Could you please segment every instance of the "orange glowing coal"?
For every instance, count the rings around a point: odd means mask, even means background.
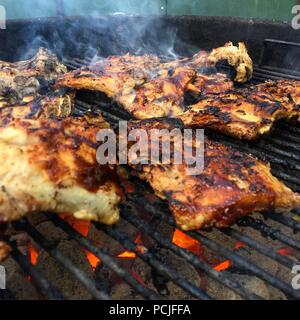
[[[27,244],[28,252],[28,254],[30,262],[32,265],[36,265],[38,261],[39,254],[38,252],[29,241]]]
[[[226,270],[232,266],[232,264],[230,260],[226,260],[224,261],[216,266],[215,265],[214,270],[218,271],[219,272]]]
[[[179,247],[186,249],[194,253],[195,255],[200,256],[202,251],[201,245],[199,241],[187,235],[181,231],[177,229],[174,232],[172,241],[175,244]],[[219,272],[223,271],[227,269],[232,266],[232,262],[230,260],[226,260],[215,266],[214,267],[215,270]],[[244,243],[238,241],[235,245],[234,249],[237,250],[246,246]]]
[[[219,272],[224,271],[226,270],[232,266],[232,262],[230,260],[226,260],[222,262],[214,267],[215,270]],[[246,246],[247,245],[242,242],[240,242],[238,241],[235,245],[234,249],[237,250]]]
[[[282,255],[285,256],[292,256],[294,253],[294,249],[293,249],[289,247],[285,247],[285,248],[278,249],[277,252]]]
[[[132,259],[136,258],[136,254],[133,252],[129,251],[125,251],[117,255],[118,258],[123,258]]]
[[[195,255],[200,256],[201,252],[201,247],[200,242],[196,240],[177,229],[174,232],[172,240],[173,243],[177,245],[177,246],[188,250],[194,253]]]
[[[123,183],[125,188],[126,192],[130,193],[134,193],[135,191],[135,186],[129,183],[125,183],[125,182]]]
[[[125,251],[117,255],[118,258],[135,259],[136,257],[136,253],[129,251]],[[140,232],[135,239],[134,242],[136,245],[137,243],[137,250],[143,252],[143,248],[144,248],[142,244],[142,235]]]
[[[98,265],[99,265],[100,261],[100,259],[90,252],[86,250],[85,251],[86,257],[89,263],[93,270],[95,270]]]
[[[69,215],[67,215],[61,214],[60,217],[70,224],[77,232],[86,237],[87,237],[89,232],[90,226],[91,225],[90,221],[80,220],[75,219]],[[99,263],[101,262],[99,258],[95,256],[95,255],[87,250],[84,250],[87,259],[89,263],[93,270],[95,270]]]

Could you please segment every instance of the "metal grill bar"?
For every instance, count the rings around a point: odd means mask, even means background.
[[[122,210],[122,216],[125,220],[129,222],[139,230],[143,230],[148,236],[152,237],[162,246],[170,250],[184,258],[196,268],[203,271],[217,281],[231,289],[237,293],[242,297],[253,300],[258,300],[262,298],[244,288],[237,282],[228,278],[222,273],[215,271],[211,266],[206,263],[202,261],[196,256],[188,250],[180,248],[162,237],[159,232],[158,232],[147,223],[138,218],[130,209],[126,208]]]
[[[162,298],[152,291],[142,285],[130,274],[120,267],[112,257],[107,254],[103,250],[96,247],[85,237],[71,227],[68,223],[63,220],[58,216],[54,214],[45,213],[50,220],[57,226],[59,227],[70,236],[86,249],[100,259],[102,264],[103,263],[106,265],[112,270],[120,277],[131,286],[136,290],[136,292],[140,293],[144,298],[153,300],[162,299]]]
[[[300,250],[300,242],[299,242],[288,236],[282,233],[279,229],[275,229],[269,226],[261,220],[259,219],[255,219],[252,217],[248,216],[236,222],[238,225],[243,226],[250,227],[261,232],[262,235],[270,237],[270,238],[278,240],[283,243],[287,245],[296,249]]]
[[[243,235],[237,231],[231,228],[225,229],[219,231],[225,233],[247,244],[263,254],[291,268],[295,263],[290,259],[279,254],[268,247],[258,243],[258,242],[245,235]],[[133,202],[139,204],[148,211],[155,215],[159,212],[161,216],[162,214],[159,208],[158,208],[149,203],[145,203],[144,197],[140,198],[136,196],[133,197],[131,194],[128,194],[127,197],[132,199]],[[284,220],[286,224],[288,224],[292,227],[294,224],[294,220],[288,218],[282,215],[276,214],[274,213],[273,215]],[[283,233],[282,236],[279,240],[284,240],[280,242],[287,244],[294,244],[298,245],[300,243],[296,242],[291,243],[286,241],[286,237]],[[277,230],[267,226],[270,232],[273,234],[277,232]],[[240,224],[248,226],[245,222],[245,218],[240,220]],[[139,183],[136,180],[135,183]],[[140,188],[144,188],[141,185]],[[253,217],[252,220],[257,221],[253,219]]]
[[[245,142],[246,141],[241,142],[225,136],[218,134],[214,132],[210,134],[211,137],[223,143],[231,146],[236,147],[246,152],[251,153],[260,158],[269,160],[273,164],[282,166],[286,167],[291,170],[296,170],[300,172],[300,167],[298,164],[297,158],[292,159],[288,156],[291,154],[285,151],[282,153],[279,148],[280,158],[276,155],[275,149],[276,151],[277,149],[265,147],[266,143],[265,142],[251,146],[251,143]],[[108,119],[108,121],[116,122],[120,120],[120,115],[111,115],[110,113],[112,110],[107,107],[105,108],[110,112],[102,111],[102,106],[99,108],[97,108],[98,102],[99,101],[95,100],[96,105],[92,105],[78,101],[78,104],[83,112],[85,107],[94,110],[101,110],[101,114]],[[296,190],[300,190],[300,183],[298,179],[294,176],[281,171],[273,169],[274,174],[288,183],[288,184]],[[300,147],[300,145],[295,145],[294,147],[295,149]],[[266,137],[262,141],[265,139],[269,139]]]
[[[74,264],[71,260],[62,254],[60,250],[57,249],[55,244],[48,240],[36,229],[25,219],[14,223],[14,227],[18,230],[26,231],[34,241],[46,251],[51,256],[57,261],[73,276],[82,283],[91,294],[95,298],[101,300],[110,300],[110,297],[105,293],[99,290],[95,287],[95,283],[87,277],[85,273],[77,267]]]
[[[250,143],[241,142],[213,133],[212,135],[226,144],[232,145],[259,157],[268,159],[275,165],[300,172],[298,161],[300,157],[299,149],[300,145],[300,129],[283,124],[279,124],[274,130],[274,139],[266,137],[254,145]],[[257,295],[249,291],[223,273],[218,272],[187,250],[180,248],[162,236],[149,224],[135,215],[134,211],[127,209],[122,211],[122,218],[151,237],[161,246],[184,258],[192,265],[245,298],[250,299],[260,299]],[[202,299],[212,299],[208,294],[188,281],[171,267],[164,265],[156,255],[148,251],[140,251],[130,237],[117,227],[110,227],[95,223],[96,228],[114,239],[129,250],[135,252],[137,256],[165,277],[197,298]],[[260,278],[294,298],[300,299],[300,293],[292,289],[289,285],[258,266],[248,259],[230,250],[199,232],[192,231],[185,233],[220,255],[230,260],[237,266]],[[129,274],[117,265],[114,259],[108,255],[101,249],[95,247],[91,242],[76,231],[62,219],[55,215],[46,214],[50,220],[63,230],[81,245],[94,254],[105,264],[143,296],[150,299],[155,299],[159,296],[139,283]],[[105,293],[96,289],[93,282],[66,257],[49,241],[26,220],[14,224],[16,228],[25,231],[42,247],[77,279],[86,286],[93,296],[99,299],[110,299]],[[128,119],[128,114],[118,106],[103,102],[95,98],[93,105],[80,101],[76,101],[76,112],[81,115],[88,111],[96,111],[101,109],[101,114],[111,122],[117,124],[120,119]],[[217,232],[222,232],[228,236],[243,242],[260,253],[290,268],[295,264],[290,258],[281,255],[268,247],[241,233],[232,228]],[[259,230],[264,236],[268,236],[296,249],[300,250],[300,243],[289,236],[259,220],[248,217],[239,222],[238,224]],[[161,218],[171,226],[176,227],[173,218],[154,205],[134,195],[131,206],[142,205],[145,210]],[[293,219],[270,212],[266,214],[267,217],[294,230],[300,231],[300,223]],[[261,68],[256,68],[254,75],[258,81],[269,79],[279,79],[282,74]],[[274,175],[281,177],[296,189],[300,190],[300,183],[297,178],[288,172],[282,172],[279,168]],[[92,59],[75,59],[63,61],[72,69],[81,67],[88,64]],[[287,142],[283,138],[286,131],[291,132],[291,138]],[[35,267],[31,266],[25,257],[20,253],[24,257],[29,268],[35,271]],[[37,282],[44,278],[38,273]],[[54,290],[55,294],[61,295]],[[295,214],[299,214],[296,210]]]
[[[275,277],[270,273],[259,267],[249,260],[233,252],[231,252],[227,249],[220,245],[214,241],[197,232],[188,232],[188,234],[193,237],[211,249],[219,253],[223,256],[230,260],[235,264],[260,278],[264,280],[274,287],[275,287],[286,293],[291,297],[296,299],[300,299],[300,292],[293,290],[289,283],[288,284]]]
[[[291,169],[300,171],[300,167],[296,161],[291,160],[292,157],[288,156],[293,154],[286,152],[282,153],[279,148],[279,152],[280,158],[277,157],[278,153],[274,152],[275,148],[268,148],[267,144],[263,141],[268,138],[264,136],[258,144],[256,141],[255,145],[251,142],[243,141],[239,141],[229,137],[224,136],[220,134],[214,132],[209,134],[211,137],[221,142],[231,146],[253,154],[258,157],[263,159],[264,158],[269,159],[271,162],[285,166]],[[265,151],[269,151],[268,153]]]
[[[251,227],[259,230],[264,236],[268,236],[274,239],[278,240],[286,245],[293,247],[297,250],[300,245],[299,242],[286,235],[282,233],[278,230],[271,227],[265,224],[262,220],[258,220],[248,216],[238,221],[237,224],[244,226]],[[128,194],[127,196],[136,202],[140,204],[153,214],[160,213],[160,215],[163,215],[163,212],[151,204],[149,203],[145,203],[144,199],[141,194],[142,198],[136,197],[132,198],[132,195]],[[135,184],[139,185],[140,190],[146,186],[142,186],[140,182],[135,180]],[[285,217],[284,221],[292,220],[286,217]],[[258,247],[259,245],[257,242],[253,240]],[[293,223],[294,219],[293,221],[289,223]],[[280,216],[275,214],[273,215]]]
[[[242,234],[236,230],[232,228],[229,228],[225,230],[220,231],[222,232],[229,236],[234,238],[237,240],[242,242],[255,249],[262,254],[286,266],[291,269],[294,266],[295,262],[289,258],[280,254],[266,246],[262,244],[257,242],[251,238],[247,236]]]
[[[277,222],[289,227],[295,231],[300,231],[300,223],[293,219],[285,216],[281,214],[279,214],[272,212],[268,212],[264,214],[266,215],[265,216]]]
[[[263,159],[270,161],[272,165],[272,171],[278,178],[282,179],[287,183],[295,190],[300,190],[300,184],[299,179],[292,175],[287,172],[283,172],[280,167],[285,167],[290,170],[295,171],[299,171],[300,175],[300,166],[293,160],[287,158],[283,158],[283,156],[278,157],[278,156],[271,152],[266,152],[258,143],[253,147],[251,143],[243,141],[243,142],[234,140],[228,137],[223,136],[214,132],[215,133],[210,133],[210,137],[226,145],[233,147],[248,153],[252,154],[258,158]],[[278,170],[276,170],[275,166],[279,166]]]
[[[197,240],[202,244],[206,245],[207,247],[233,262],[234,264],[264,280],[273,286],[285,292],[290,296],[299,299],[300,297],[300,292],[296,292],[296,290],[293,290],[289,285],[282,281],[263,269],[254,264],[253,262],[235,253],[230,251],[221,245],[210,239],[198,232],[191,231],[189,232],[184,232],[188,235]],[[144,203],[144,207],[146,211],[152,206],[151,214],[155,213],[157,215],[172,226],[177,227],[173,219],[157,208],[148,203],[146,207]]]
[[[250,272],[260,278],[264,280],[273,286],[287,293],[288,295],[297,299],[300,299],[300,293],[292,289],[291,286],[282,281],[263,269],[257,266],[251,261],[235,253],[230,251],[221,245],[198,232],[193,231],[185,232],[185,233],[195,239],[196,239],[209,248],[214,251],[226,258],[230,260],[238,266]],[[157,211],[161,218],[162,218],[172,226],[176,228],[176,226],[172,218],[161,212]]]
[[[94,223],[97,229],[104,232],[112,238],[119,242],[123,246],[129,250],[136,253],[136,255],[144,261],[149,265],[153,267],[156,271],[172,281],[187,292],[199,299],[206,300],[211,300],[212,298],[206,293],[201,289],[195,286],[185,279],[182,275],[177,272],[172,268],[165,265],[151,252],[140,252],[136,247],[135,243],[131,240],[129,236],[120,229],[116,227],[109,227],[102,225],[98,223]]]
[[[27,257],[22,254],[17,247],[16,243],[14,241],[10,241],[7,237],[5,240],[11,246],[12,250],[11,255],[13,258],[21,267],[26,274],[30,275],[34,283],[41,294],[45,297],[51,300],[63,300],[64,298],[60,291],[52,285],[49,281],[40,271],[37,267],[32,266]]]
[[[252,148],[247,145],[247,143],[242,143],[232,139],[219,135],[218,138],[223,142],[225,139],[227,143],[237,147],[246,151],[252,153],[261,158],[265,158],[274,163],[285,166],[293,170],[298,170],[300,173],[300,166],[298,165],[298,161],[300,158],[300,154],[292,153],[281,149],[271,145],[272,139],[266,137],[257,144]],[[296,190],[300,190],[300,182],[295,177],[286,174],[280,171],[279,170],[277,176],[285,180]],[[92,59],[90,58],[82,59],[78,59],[76,58],[72,60],[65,60],[69,67],[73,69],[81,67],[85,65],[89,65]],[[113,112],[117,111],[117,115],[122,116],[122,108],[117,106],[117,108],[112,108],[112,105],[105,105],[96,99],[95,104],[102,109],[104,108],[106,111]],[[275,141],[278,145],[283,146],[287,146],[291,147],[291,143],[286,144],[285,140],[279,140],[281,139]],[[297,145],[292,149],[299,150],[300,145]],[[129,115],[125,112],[127,120]],[[300,133],[300,129],[295,132]],[[264,80],[268,79],[266,75]],[[85,104],[81,102],[82,106]],[[277,157],[278,154],[280,158]],[[95,109],[95,105],[93,108]]]

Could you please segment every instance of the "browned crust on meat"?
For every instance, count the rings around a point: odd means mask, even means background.
[[[300,196],[288,188],[271,174],[269,165],[249,155],[227,146],[205,139],[204,148],[204,171],[196,175],[190,175],[187,170],[188,166],[185,162],[178,164],[171,163],[170,165],[159,164],[149,165],[132,165],[142,179],[147,180],[158,196],[167,201],[178,225],[184,230],[188,230],[211,227],[211,226],[224,227],[229,226],[237,219],[255,212],[262,212],[268,210],[272,210],[280,212],[289,210],[300,205]],[[168,120],[152,119],[130,123],[129,128],[142,128],[148,131],[153,128],[165,128],[170,129],[183,127],[181,123]]]
[[[240,139],[253,140],[266,133],[269,132],[275,121],[279,119],[290,119],[294,117],[299,119],[300,85],[300,81],[290,80],[284,80],[280,81],[272,81],[245,89],[237,90],[232,90],[226,93],[207,96],[196,104],[189,107],[187,111],[179,116],[186,125],[204,128],[209,128]]]
[[[9,245],[2,241],[0,241],[0,262],[4,260],[9,254],[11,251],[11,247]]]

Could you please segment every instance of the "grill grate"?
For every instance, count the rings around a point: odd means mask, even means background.
[[[236,226],[223,230],[214,230],[210,232],[198,231],[184,232],[189,236],[197,240],[204,246],[216,253],[220,256],[233,262],[234,267],[256,276],[272,286],[284,292],[289,298],[300,299],[300,292],[292,289],[291,285],[287,283],[247,258],[213,239],[211,234],[218,233],[232,240],[241,241],[256,252],[275,261],[290,269],[298,262],[280,254],[275,249],[284,245],[300,251],[300,243],[289,231],[295,232],[300,231],[300,224],[295,218],[299,217],[300,212],[296,210],[291,213],[283,216],[269,211],[264,216],[267,220],[247,217],[239,221]],[[151,216],[160,219],[174,230],[176,226],[172,217],[164,208],[164,204],[158,198],[154,203],[147,200],[146,195],[152,193],[142,181],[130,180],[139,190],[143,189],[143,194],[127,192],[127,204],[121,208],[121,218],[150,237],[158,248],[166,248],[208,276],[246,299],[260,299],[262,298],[234,279],[229,272],[218,272],[210,265],[191,252],[177,246],[155,229],[151,222],[140,217],[135,212],[141,208]],[[214,133],[210,134],[213,139],[217,139],[225,144],[233,145],[260,158],[266,159],[271,162],[274,174],[284,181],[296,191],[300,191],[300,178],[298,161],[300,157],[300,127],[292,127],[285,123],[279,123],[274,129],[271,136],[262,138],[258,143],[242,142]],[[128,250],[135,252],[137,256],[168,281],[172,282],[196,298],[207,300],[218,298],[212,297],[206,292],[189,281],[181,274],[163,262],[157,253],[150,250],[141,252],[128,233],[116,226],[110,227],[94,223],[97,230],[104,233],[119,243]],[[138,281],[120,265],[117,260],[108,254],[105,249],[96,247],[92,242],[72,228],[69,224],[55,214],[44,213],[53,224],[61,229],[81,246],[99,258],[104,265],[113,271],[145,299],[160,299],[164,297],[146,287]],[[15,229],[24,231],[41,247],[64,267],[74,278],[85,286],[95,299],[111,299],[107,292],[98,289],[93,281],[56,247],[54,243],[47,239],[26,219],[13,224]],[[27,258],[18,249],[14,241],[6,238],[13,248],[12,255],[26,274],[30,275],[34,283],[44,297],[51,299],[64,299],[63,295],[47,280],[39,269],[31,265]],[[117,124],[120,119],[128,119],[129,115],[116,106],[92,95],[86,102],[78,100],[76,104],[76,114],[80,115],[88,111],[100,112],[112,125]],[[254,82],[259,82],[266,79],[289,78],[284,74],[280,73],[258,66],[254,74]],[[63,61],[67,66],[73,69],[88,64],[91,60],[72,59]],[[255,240],[252,236],[253,231],[261,234],[263,239],[271,239],[276,245],[271,245]]]

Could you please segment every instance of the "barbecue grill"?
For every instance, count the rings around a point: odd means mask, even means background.
[[[267,298],[242,279],[255,279],[269,288],[273,288],[286,299],[300,299],[300,290],[293,289],[288,277],[283,276],[281,269],[290,276],[292,268],[300,262],[300,210],[281,215],[273,212],[245,217],[228,229],[184,232],[183,236],[191,238],[206,252],[218,258],[218,263],[213,264],[196,252],[174,242],[175,223],[164,202],[156,198],[149,187],[132,176],[126,183],[126,199],[121,208],[121,224],[112,227],[94,223],[92,227],[103,237],[115,242],[127,252],[132,253],[143,268],[150,270],[151,279],[146,283],[130,270],[123,260],[111,253],[109,245],[95,245],[94,240],[82,234],[59,216],[51,213],[41,213],[54,228],[78,244],[78,250],[84,249],[101,260],[96,272],[90,276],[59,248],[53,238],[39,230],[29,217],[12,224],[12,234],[20,233],[27,235],[39,249],[50,255],[60,268],[70,274],[75,282],[80,282],[94,299],[112,299],[111,272],[130,289],[130,295],[126,298],[170,299],[170,283],[179,289],[189,298],[208,300],[221,298],[217,290],[208,289],[204,282],[212,280],[214,285],[245,299],[262,299]],[[270,79],[300,79],[300,64],[296,58],[300,52],[300,33],[292,29],[289,24],[266,21],[252,21],[234,18],[196,17],[174,17],[148,18],[112,16],[89,19],[85,18],[57,18],[20,21],[8,21],[6,32],[0,31],[1,46],[0,59],[9,61],[27,57],[41,46],[46,46],[59,56],[68,68],[73,69],[90,64],[98,48],[102,56],[113,54],[120,55],[126,53],[155,53],[168,60],[174,52],[179,55],[191,55],[197,48],[208,49],[221,45],[228,41],[244,41],[254,62],[253,84]],[[250,153],[261,159],[267,159],[271,164],[273,174],[282,180],[295,191],[300,191],[300,126],[279,122],[270,134],[256,142],[239,141],[214,133],[208,133],[212,138]],[[22,280],[35,288],[44,299],[66,299],[65,294],[50,278],[45,267],[34,265],[22,251],[14,237],[8,233],[5,239],[12,247],[11,257],[23,271],[25,276]],[[83,92],[78,95],[74,115],[81,115],[88,111],[100,113],[113,125],[121,119],[128,119],[129,115],[99,94]],[[168,259],[170,255],[184,265],[188,265],[199,274],[200,284],[196,283]],[[8,280],[7,290],[0,290],[0,299],[16,299],[14,290]],[[138,244],[135,235],[141,233],[145,240]],[[223,271],[215,267],[223,263],[229,265]],[[137,25],[143,30],[137,35]],[[219,65],[221,69],[226,70],[226,65]],[[277,271],[273,269],[274,264],[279,267]],[[237,247],[236,243],[243,244]]]

